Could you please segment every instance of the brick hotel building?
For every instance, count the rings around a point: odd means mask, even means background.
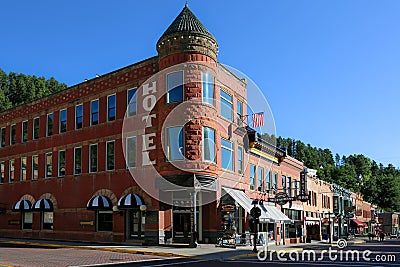
[[[246,81],[237,77],[217,62],[218,45],[215,39],[186,6],[160,38],[156,45],[158,55],[84,82],[34,102],[8,110],[0,114],[0,209],[0,236],[9,237],[156,244],[171,242],[188,242],[196,230],[199,242],[215,242],[218,231],[229,228],[242,235],[249,231],[249,213],[253,199],[263,200],[260,232],[273,231],[276,242],[300,242],[303,235],[303,203],[297,201],[281,206],[266,201],[278,192],[286,192],[290,197],[299,194],[299,176],[304,167],[302,163],[286,155],[283,151],[264,141],[250,127],[245,127],[240,118],[247,114]],[[187,124],[165,126],[168,115],[184,101],[198,101],[183,112],[188,116]],[[172,69],[176,64],[192,62],[204,63],[206,67],[197,65],[189,70]],[[196,201],[193,197],[193,188],[199,183]],[[175,191],[173,184],[188,189]],[[146,183],[146,189],[138,181],[141,177]],[[155,169],[154,176],[149,176],[150,171]]]

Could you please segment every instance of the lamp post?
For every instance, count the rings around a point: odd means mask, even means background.
[[[328,212],[328,234],[329,244],[332,244],[331,235],[331,214],[329,209]]]

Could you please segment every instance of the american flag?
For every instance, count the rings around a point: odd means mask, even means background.
[[[259,113],[252,114],[252,124],[253,128],[255,128],[259,127],[264,126],[264,114],[263,112],[259,112]]]

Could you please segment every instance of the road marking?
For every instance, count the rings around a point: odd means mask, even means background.
[[[72,267],[83,267],[98,266],[115,265],[120,264],[137,263],[142,262],[155,261],[162,260],[166,260],[166,258],[162,258],[160,259],[146,259],[142,260],[126,261],[115,262],[107,263],[101,263],[95,264],[83,265],[69,266]],[[0,265],[0,267],[4,267],[2,266]]]
[[[188,261],[172,263],[159,264],[153,265],[144,265],[141,267],[155,267],[164,266],[179,265],[191,263],[208,262],[213,260],[191,260],[193,261]]]

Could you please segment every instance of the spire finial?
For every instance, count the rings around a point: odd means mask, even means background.
[[[188,0],[186,0],[185,6],[187,9],[188,5]]]

